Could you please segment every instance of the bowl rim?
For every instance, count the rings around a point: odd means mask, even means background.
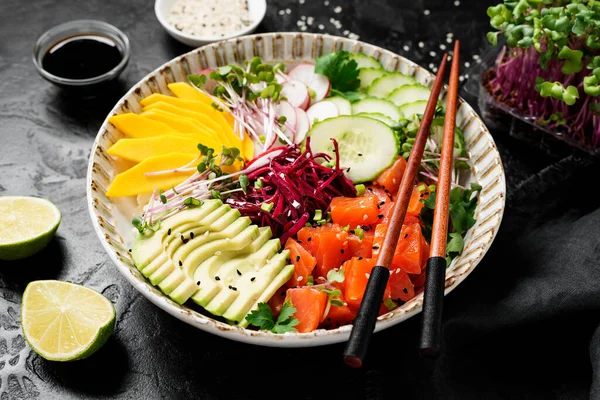
[[[47,30],[38,37],[33,49],[33,61],[38,73],[47,80],[53,83],[63,85],[79,87],[104,82],[113,79],[119,75],[128,63],[131,55],[131,48],[128,36],[122,31],[113,25],[100,20],[86,19],[78,19],[59,24]],[[38,57],[43,44],[47,40],[52,36],[71,29],[72,28],[85,28],[89,30],[88,34],[108,35],[112,39],[123,42],[122,57],[120,62],[110,70],[100,75],[94,77],[82,79],[76,79],[64,78],[50,73],[42,66]]]
[[[166,20],[166,16],[160,11],[160,6],[165,0],[155,0],[154,9],[156,17],[161,25],[171,34],[187,40],[189,42],[202,42],[207,44],[215,42],[222,41],[243,36],[256,29],[258,26],[265,18],[267,9],[267,0],[259,0],[263,10],[258,18],[251,24],[242,30],[236,31],[228,35],[218,37],[214,36],[198,36],[185,33],[176,29]],[[258,0],[251,0],[256,1]]]
[[[94,211],[93,185],[92,174],[98,149],[100,134],[106,130],[108,117],[116,112],[129,96],[133,95],[140,86],[167,67],[179,63],[184,58],[192,55],[207,47],[223,45],[219,43],[209,43],[199,48],[191,50],[165,62],[142,78],[124,94],[110,111],[100,128],[90,152],[86,181],[88,209],[94,228],[105,250],[121,274],[145,297],[164,311],[194,327],[204,331],[227,339],[245,343],[269,347],[314,347],[344,342],[349,338],[352,325],[347,325],[334,329],[320,329],[307,333],[295,333],[276,334],[266,331],[256,331],[227,324],[184,305],[179,305],[151,285],[146,279],[140,280],[135,278],[129,267],[121,260],[100,227],[100,216]],[[481,261],[491,246],[500,227],[506,206],[506,179],[503,165],[492,135],[481,118],[463,97],[459,95],[459,104],[465,104],[469,109],[469,116],[479,121],[493,148],[488,149],[485,154],[491,150],[496,152],[500,170],[498,184],[502,189],[499,195],[501,204],[496,214],[498,220],[493,229],[487,245],[476,248],[482,251],[474,263],[470,260],[459,268],[449,268],[446,273],[445,296],[458,286],[473,270]],[[365,45],[377,51],[399,57],[406,63],[425,72],[429,76],[436,78],[431,71],[396,53],[376,45],[335,35],[288,31],[290,32],[273,32],[245,35],[241,38],[218,41],[223,43],[255,38],[271,38],[279,36],[311,36],[315,39],[320,38],[329,38],[342,40],[357,45]],[[409,302],[411,307],[404,308],[401,313],[391,315],[386,318],[378,317],[373,331],[377,332],[409,319],[422,311],[422,292]],[[445,83],[443,91],[448,90]],[[420,301],[412,301],[420,297]]]

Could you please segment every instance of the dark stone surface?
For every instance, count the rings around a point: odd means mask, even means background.
[[[600,283],[593,269],[598,259],[598,201],[584,191],[598,174],[597,162],[576,155],[557,160],[535,151],[502,132],[493,132],[506,169],[509,198],[503,226],[490,252],[472,275],[447,299],[445,313],[446,353],[435,366],[425,363],[414,354],[419,330],[418,317],[375,335],[368,362],[362,370],[348,370],[341,362],[342,345],[305,349],[282,349],[255,347],[219,338],[195,329],[161,311],[133,289],[110,262],[92,228],[85,200],[85,180],[88,157],[95,135],[110,109],[128,88],[164,62],[191,49],[168,37],[156,19],[151,0],[2,0],[0,10],[0,195],[22,194],[47,197],[59,206],[64,217],[54,242],[33,258],[17,262],[0,262],[0,400],[32,398],[49,399],[230,399],[288,398],[293,399],[382,399],[580,399],[589,398],[592,372],[600,357],[598,346],[591,346],[592,364],[587,350],[598,321]],[[359,35],[361,40],[390,49],[423,65],[438,64],[449,31],[463,43],[462,61],[475,65],[474,57],[482,52],[488,24],[485,9],[493,0],[421,0],[330,0],[328,7],[321,1],[268,0],[269,10],[259,32],[300,30],[296,24],[302,15],[316,18],[309,31],[343,35],[345,30]],[[29,350],[21,334],[19,318],[20,298],[28,282],[37,279],[59,279],[80,283],[100,291],[114,302],[119,317],[114,335],[100,351],[87,360],[64,364],[45,361]],[[132,59],[115,90],[95,99],[81,100],[66,96],[36,73],[31,57],[34,42],[43,31],[59,23],[81,18],[106,20],[124,31],[131,39]],[[329,18],[339,19],[343,27],[337,31]],[[281,16],[278,11],[288,8],[292,13]],[[333,12],[339,4],[342,13]]]

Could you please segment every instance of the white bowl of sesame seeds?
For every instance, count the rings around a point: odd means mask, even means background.
[[[171,37],[191,47],[199,47],[216,41],[234,38],[254,32],[265,16],[267,7],[267,0],[155,0],[155,13],[158,20]]]

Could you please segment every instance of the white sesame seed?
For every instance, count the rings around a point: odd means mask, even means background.
[[[452,37],[455,35],[451,32],[448,32],[446,36],[448,37]]]
[[[465,74],[465,79],[468,79],[469,78],[469,74]]]
[[[333,11],[336,13],[340,13],[342,11],[342,7],[338,6],[336,7],[335,7]]]
[[[344,30],[343,33],[343,35],[347,36],[350,32],[348,31],[350,30]]]
[[[289,14],[287,15],[291,14],[291,10],[292,9],[288,8],[285,10],[286,14]]]
[[[327,1],[324,1],[324,5],[327,6],[329,6],[329,1],[325,0]]]
[[[314,20],[314,18],[310,16],[307,19],[307,23],[308,25],[312,25],[312,24]]]
[[[464,76],[459,76],[459,81],[462,82],[464,81]]]
[[[436,67],[434,67],[433,70],[433,72],[438,72],[438,68]]]
[[[453,41],[449,36],[446,40],[447,43],[452,43]]]
[[[424,46],[424,44],[422,41],[418,43],[418,47],[421,48],[425,47]]]
[[[283,10],[279,10],[278,14],[280,15],[284,15],[285,14],[285,10],[281,9]]]
[[[357,40],[361,37],[360,36],[356,34],[352,33],[351,32],[348,36],[350,39]]]
[[[301,20],[305,21],[306,20],[306,16],[302,15],[300,18]]]
[[[458,7],[460,5],[460,1],[459,0],[455,0],[457,1],[454,1],[454,5]]]
[[[469,63],[468,61],[464,63],[465,67],[469,68],[470,66],[470,61]]]
[[[335,23],[336,20],[332,17],[329,19],[330,23],[333,23],[331,24]]]
[[[300,27],[301,32],[302,31],[306,31],[307,29],[308,28],[304,25]]]
[[[451,61],[452,60],[452,56],[450,54],[448,57],[448,61]]]
[[[429,55],[432,57],[435,57],[437,55],[434,51],[430,51]]]
[[[408,45],[404,45],[403,48],[404,51],[409,51],[410,49]]]
[[[298,26],[300,27],[305,25],[305,22],[304,22],[300,20],[297,21],[297,26]]]
[[[426,9],[427,10],[424,10],[423,14],[427,16],[428,15],[430,15],[430,10]]]
[[[440,44],[439,47],[441,50],[445,50],[446,48],[447,47],[443,44]]]
[[[431,69],[435,68],[435,66],[432,62],[431,64],[430,62],[429,67]]]
[[[474,55],[471,57],[475,60],[478,60],[480,58],[479,55]]]
[[[323,24],[319,24],[318,27],[318,29],[323,30],[324,29],[324,25]]]
[[[299,4],[304,4],[305,2],[305,0],[299,0]]]
[[[297,279],[297,281],[302,281],[303,277],[302,276],[298,276]]]
[[[368,219],[368,215],[366,214],[364,214],[363,219],[364,221]]]
[[[369,273],[365,273],[366,278],[369,279],[370,275]]]

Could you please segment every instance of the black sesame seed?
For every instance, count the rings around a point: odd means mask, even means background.
[[[383,186],[385,193],[389,193],[389,190],[385,189],[385,186]]]
[[[256,278],[257,277],[252,277],[251,280],[251,282],[254,282]]]
[[[281,296],[285,296],[286,294],[286,292],[284,291],[280,293]]]
[[[380,219],[384,217],[384,215],[383,214],[379,214],[378,217],[378,219]]]
[[[358,153],[358,156],[361,157],[364,155],[362,153]]]
[[[296,257],[296,262],[299,262],[301,258],[299,255],[297,256]]]
[[[235,324],[238,324],[238,321],[237,320],[232,322]]]
[[[405,234],[404,237],[405,240],[408,236],[408,234]]]
[[[131,254],[132,250],[132,249],[128,249],[128,250]]]
[[[237,288],[235,287],[231,287],[232,290],[237,291]]]
[[[288,264],[291,263],[291,258],[288,257],[287,259],[286,257],[286,261]]]
[[[363,259],[362,255],[361,257],[360,255],[358,258],[359,261]]]
[[[381,206],[378,204],[377,205],[377,209],[380,209]]]
[[[312,237],[308,237],[307,242],[310,242],[312,239]]]
[[[340,249],[341,254],[344,254],[345,250],[344,252],[344,249]]]
[[[169,228],[168,231],[168,235],[171,235],[171,228]]]
[[[408,289],[407,288],[403,288],[403,292],[406,294],[408,294]]]
[[[242,274],[237,268],[236,270],[237,273],[240,277]]]
[[[230,289],[232,289],[232,286],[230,285],[227,287]]]
[[[379,204],[380,206],[385,205],[386,202],[385,201],[381,201]]]
[[[348,167],[346,171],[346,172],[350,172],[351,168],[352,167]]]
[[[368,190],[372,192],[373,192],[373,189],[370,187],[368,187],[367,190]]]
[[[190,239],[193,239],[194,237],[194,233],[192,232],[190,232]]]
[[[180,238],[182,241],[185,241],[185,239],[183,235],[181,235]]]
[[[197,286],[200,286],[201,285],[201,281],[197,281]]]
[[[185,244],[189,242],[189,239],[183,239],[183,243]]]
[[[181,260],[179,260],[179,266],[181,267],[183,265]]]
[[[375,249],[379,249],[379,246],[378,245],[374,245],[373,247],[372,245],[372,249],[377,250]]]
[[[215,276],[215,280],[218,281],[220,281],[220,277],[219,276]]]

